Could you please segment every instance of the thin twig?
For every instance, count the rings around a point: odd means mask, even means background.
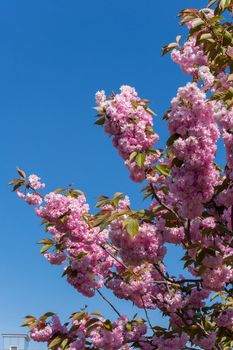
[[[150,186],[153,192],[153,194],[155,198],[162,207],[163,205],[163,207],[174,215],[175,215],[175,216],[182,225],[183,225],[183,222],[179,215],[171,208],[169,208],[166,204],[161,201],[154,188],[151,184]]]
[[[126,269],[128,269],[128,267],[121,261],[117,259],[119,258],[117,258],[104,247],[104,246],[100,244],[99,246],[109,255],[121,265]]]
[[[104,299],[102,300],[105,300],[115,312],[120,318],[121,316],[121,315],[110,301],[98,290],[97,289],[98,294]]]
[[[153,328],[153,327],[150,321],[148,313],[146,309],[144,301],[143,296],[141,296],[141,301],[142,299],[143,306],[147,321],[152,331],[154,331]]]
[[[191,283],[201,283],[202,281],[202,279],[184,279],[178,280],[172,279],[168,277],[164,274],[163,273],[157,265],[155,264],[154,266],[155,268],[164,279],[171,284],[175,285],[179,285],[181,284],[190,282]]]

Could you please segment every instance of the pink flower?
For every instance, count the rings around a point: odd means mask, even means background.
[[[172,107],[169,116],[169,127],[171,134],[177,134],[178,136],[172,147],[175,157],[181,162],[181,166],[173,166],[169,186],[171,192],[176,198],[179,205],[179,212],[182,217],[193,218],[201,214],[203,208],[203,204],[210,200],[214,192],[214,188],[218,183],[219,174],[213,162],[215,156],[219,134],[214,118],[212,105],[207,102],[205,94],[199,89],[195,83],[189,83],[184,87],[179,89],[177,95],[172,101]]]
[[[44,256],[49,262],[51,264],[59,265],[65,262],[66,258],[66,257],[65,253],[61,252],[57,252],[55,253],[44,253]]]
[[[120,94],[113,95],[111,98],[107,99],[104,92],[100,91],[96,93],[96,101],[98,105],[97,109],[100,113],[100,114],[105,116],[104,129],[106,133],[113,137],[113,144],[118,150],[120,155],[125,161],[125,163],[131,174],[131,178],[133,181],[140,182],[144,180],[146,176],[145,170],[158,159],[159,154],[151,153],[151,154],[144,152],[153,148],[154,144],[159,138],[157,134],[153,132],[153,123],[152,116],[144,100],[138,97],[136,90],[129,86],[125,85],[120,88]],[[138,161],[137,153],[143,154],[140,156],[144,158],[144,162]],[[131,158],[131,156],[135,151],[135,157]]]
[[[192,37],[190,39],[185,42],[183,47],[180,50],[174,49],[171,54],[171,57],[173,61],[181,66],[183,72],[189,74],[194,74],[198,72],[197,66],[202,66],[207,64],[207,58],[204,53],[203,50],[202,45],[196,45],[196,38]]]
[[[214,347],[216,338],[216,334],[215,332],[211,332],[208,336],[204,336],[200,337],[195,336],[195,337],[192,341],[197,345],[201,347],[205,350],[212,350]]]
[[[49,341],[51,336],[52,336],[53,331],[51,326],[50,325],[46,325],[46,326],[42,328],[36,327],[31,331],[31,337],[34,341],[41,342],[47,342]]]
[[[35,193],[30,193],[24,194],[20,191],[18,189],[17,194],[20,197],[18,198],[24,199],[26,203],[30,205],[34,205],[37,206],[41,204],[43,200],[39,194]]]
[[[218,326],[227,328],[231,330],[232,330],[233,326],[233,308],[229,309],[227,309],[223,310],[215,320]]]
[[[33,174],[28,177],[28,178],[30,186],[34,189],[41,189],[45,187],[45,184],[40,182],[40,178],[36,175]]]

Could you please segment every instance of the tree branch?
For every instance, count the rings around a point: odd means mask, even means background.
[[[121,315],[111,302],[99,291],[101,290],[97,290],[98,294],[102,297],[102,299],[106,301],[115,312],[120,318],[121,316]]]

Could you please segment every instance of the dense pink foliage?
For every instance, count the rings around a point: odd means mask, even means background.
[[[103,90],[96,92],[98,116],[97,124],[103,125],[104,131],[109,135],[130,172],[131,179],[136,182],[145,181],[145,198],[152,199],[145,210],[132,210],[129,198],[117,192],[112,199],[102,195],[97,204],[98,212],[91,215],[85,195],[81,192],[70,188],[66,190],[59,189],[44,196],[40,192],[45,186],[36,174],[28,177],[18,168],[20,178],[12,181],[18,196],[28,204],[36,206],[35,213],[41,218],[49,237],[40,241],[42,245],[41,252],[50,264],[63,266],[67,281],[79,292],[89,298],[97,294],[105,300],[118,316],[113,322],[96,313],[88,314],[86,309],[71,315],[71,322],[62,325],[57,315],[48,313],[36,320],[29,315],[26,325],[30,325],[32,340],[46,342],[53,350],[97,350],[129,350],[137,348],[145,350],[180,350],[200,348],[206,350],[228,350],[232,348],[233,314],[232,284],[233,280],[233,242],[232,238],[233,220],[233,82],[229,60],[233,55],[232,43],[223,36],[220,60],[213,64],[204,44],[203,35],[212,43],[209,31],[212,23],[219,21],[212,10],[204,9],[196,13],[194,9],[189,9],[182,14],[190,31],[190,37],[180,47],[179,40],[171,45],[173,61],[179,64],[183,72],[192,75],[193,81],[178,89],[177,95],[172,99],[170,108],[164,118],[168,120],[170,136],[164,149],[157,150],[153,148],[159,137],[153,130],[153,113],[147,105],[148,101],[140,98],[134,88],[126,85],[121,86],[120,93],[107,96]],[[111,291],[117,298],[129,301],[138,308],[144,310],[146,320],[135,315],[132,320],[120,314],[116,307],[102,294],[102,289]],[[167,255],[172,245],[178,245],[183,254],[184,268],[174,276],[168,270]],[[152,325],[147,310],[159,309],[170,325],[165,328]],[[226,150],[226,166],[223,170],[215,164],[217,142],[221,136]],[[195,30],[207,22],[206,32]],[[214,41],[215,46],[219,45],[219,40]],[[197,17],[192,17],[193,10]],[[224,28],[224,35],[229,37]]]
[[[96,93],[96,101],[98,105],[97,109],[101,114],[106,116],[104,127],[106,133],[113,137],[113,144],[118,150],[120,155],[125,161],[126,166],[128,167],[133,181],[140,182],[145,179],[145,172],[148,167],[158,159],[159,152],[146,154],[145,151],[151,150],[159,137],[153,130],[153,118],[149,110],[146,105],[145,101],[138,97],[138,95],[135,89],[129,86],[122,86],[120,89],[122,93],[114,95],[109,98],[106,97],[104,91],[100,91]],[[136,158],[130,160],[130,155],[134,152],[145,154],[146,160],[145,158],[144,167],[140,168],[136,162]]]
[[[180,215],[184,217],[193,218],[201,214],[203,208],[203,204],[210,200],[214,191],[214,187],[218,182],[218,173],[213,163],[217,147],[216,145],[219,134],[217,127],[214,121],[212,105],[208,103],[205,94],[199,89],[195,83],[188,83],[184,88],[180,88],[177,95],[171,102],[171,110],[169,118],[169,127],[171,134],[176,134],[179,136],[173,145],[173,151],[176,158],[182,162],[182,166],[178,167],[174,166],[172,170],[172,178],[170,186],[170,190],[177,197]]]
[[[198,66],[208,65],[207,64],[207,58],[204,54],[202,47],[198,45],[196,45],[196,38],[192,37],[190,39],[185,42],[183,47],[182,50],[173,49],[171,56],[174,62],[180,65],[184,73],[193,74],[197,73],[198,71],[197,65]]]

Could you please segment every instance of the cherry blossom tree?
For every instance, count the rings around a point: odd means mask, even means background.
[[[47,343],[49,348],[73,350],[84,349],[123,350],[139,348],[146,350],[214,349],[225,350],[233,348],[233,180],[233,26],[230,20],[233,10],[233,2],[229,0],[211,0],[205,9],[187,9],[180,12],[181,25],[187,25],[188,35],[184,41],[179,35],[174,42],[163,47],[164,55],[170,51],[172,60],[180,66],[182,71],[192,77],[185,87],[180,87],[163,119],[168,125],[170,136],[162,150],[155,147],[159,137],[153,129],[153,111],[148,107],[149,101],[139,96],[134,88],[126,85],[120,87],[120,92],[107,96],[103,90],[96,93],[97,124],[109,135],[129,171],[131,180],[143,184],[144,197],[151,201],[145,210],[133,210],[130,205],[130,199],[119,192],[111,198],[101,195],[97,204],[98,212],[92,215],[85,197],[81,191],[70,188],[56,190],[46,195],[42,194],[45,186],[37,175],[28,176],[18,168],[19,177],[10,182],[19,197],[35,208],[35,214],[41,218],[48,237],[41,240],[41,252],[50,264],[63,265],[64,269],[63,275],[76,291],[87,297],[94,297],[98,293],[118,316],[113,322],[98,312],[89,313],[85,310],[72,313],[70,322],[62,324],[57,315],[49,312],[38,318],[27,316],[23,325],[28,327],[33,340]],[[145,311],[145,319],[135,317],[131,319],[119,313],[117,309],[103,294],[103,287],[109,289],[117,298],[127,300]],[[184,268],[183,277],[170,274],[164,262],[168,243],[182,247]],[[151,323],[147,310],[159,309],[168,319],[167,329]],[[215,162],[218,138],[223,140],[226,152],[226,166],[222,170]]]

